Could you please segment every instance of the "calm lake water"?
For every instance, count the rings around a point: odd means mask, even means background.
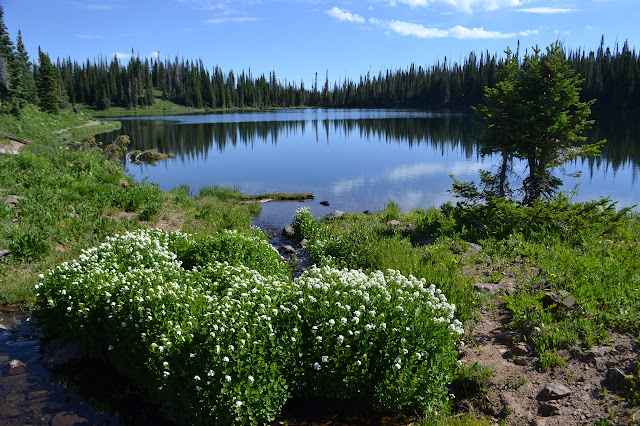
[[[451,186],[450,174],[463,181],[478,180],[478,169],[489,169],[498,158],[480,157],[475,139],[480,135],[472,115],[443,110],[423,111],[367,109],[301,109],[135,118],[115,118],[123,123],[121,130],[98,136],[99,142],[108,143],[123,133],[132,137],[131,149],[155,149],[160,152],[176,154],[176,158],[159,162],[156,166],[127,164],[128,171],[139,180],[147,179],[167,190],[186,183],[195,194],[201,186],[236,186],[246,194],[274,192],[313,192],[316,198],[310,202],[267,203],[254,223],[260,227],[277,229],[288,223],[299,206],[309,206],[316,215],[324,215],[336,209],[349,212],[378,211],[390,200],[396,201],[403,210],[436,206],[454,198],[447,191]],[[563,170],[555,173],[565,181],[564,191],[577,190],[574,201],[597,199],[604,196],[619,201],[620,207],[640,203],[640,115],[620,114],[594,117],[597,124],[588,136],[593,140],[606,138],[608,142],[601,157],[584,161],[578,160],[566,166],[564,173],[582,172],[581,178],[562,176]],[[524,172],[524,163],[515,164],[515,171]],[[328,208],[318,203],[325,200],[330,202]]]

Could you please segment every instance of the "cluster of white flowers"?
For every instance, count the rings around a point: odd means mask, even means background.
[[[185,271],[170,245],[187,246],[195,240],[186,234],[139,230],[108,238],[104,244],[84,251],[75,261],[63,264],[49,271],[36,286],[39,308],[56,324],[64,324],[68,333],[93,333],[86,341],[103,342],[108,357],[139,356],[142,362],[128,362],[132,369],[147,369],[130,373],[135,377],[146,377],[153,391],[195,399],[184,406],[208,402],[213,407],[246,413],[265,408],[259,401],[240,400],[241,388],[263,387],[256,395],[279,395],[284,401],[292,390],[285,391],[279,376],[303,375],[293,379],[298,382],[326,377],[329,382],[334,373],[366,376],[373,363],[387,363],[388,369],[410,369],[442,347],[452,347],[462,334],[462,325],[454,318],[455,308],[433,285],[392,270],[367,274],[361,271],[313,268],[294,281],[273,275],[266,275],[245,266],[214,261]],[[263,240],[230,231],[223,236],[239,244],[269,244]],[[275,249],[264,249],[281,263]],[[255,380],[266,374],[275,375],[271,380]],[[180,380],[186,374],[195,382]],[[357,384],[359,379],[346,380]]]

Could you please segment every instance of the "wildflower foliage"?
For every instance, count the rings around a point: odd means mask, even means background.
[[[294,395],[347,398],[367,398],[384,409],[428,411],[446,403],[448,383],[456,363],[456,343],[462,332],[461,323],[454,318],[455,307],[432,285],[411,276],[406,277],[395,271],[364,273],[353,269],[313,268],[294,281],[288,277],[288,267],[264,238],[231,232],[199,239],[180,233],[140,230],[109,238],[103,245],[84,251],[75,261],[63,264],[43,275],[37,287],[38,321],[50,335],[78,335],[92,355],[109,360],[137,383],[174,421],[190,423],[260,423],[273,420],[286,401]]]

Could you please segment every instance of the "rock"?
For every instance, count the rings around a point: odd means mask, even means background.
[[[606,378],[610,383],[612,385],[616,388],[623,388],[629,386],[631,383],[631,376],[627,376],[623,371],[618,368],[610,368],[606,374]]]
[[[15,375],[22,374],[26,372],[26,364],[25,364],[21,361],[16,359],[12,359],[14,360],[9,361],[9,369],[8,374],[11,375]]]
[[[302,248],[306,248],[307,244],[308,244],[308,240],[306,239],[304,239],[300,241],[300,245]]]
[[[482,246],[474,243],[469,243],[469,247],[465,253],[464,254],[464,255],[468,255],[475,254],[481,251],[482,250]]]
[[[538,414],[545,417],[554,415],[558,413],[560,409],[560,408],[557,404],[548,402],[544,402],[539,405],[538,410]]]
[[[400,226],[401,224],[402,223],[398,220],[393,220],[386,222],[386,225],[391,226]]]
[[[514,364],[521,366],[524,366],[533,365],[535,358],[526,356],[519,356],[515,359],[514,360]]]
[[[552,290],[552,285],[547,281],[543,281],[536,283],[531,287],[532,292],[536,293],[536,294],[541,292],[542,291],[548,291]]]
[[[528,354],[529,352],[529,348],[527,344],[521,342],[516,344],[511,347],[510,351],[512,355],[519,356],[523,356]]]
[[[296,252],[295,248],[293,246],[289,245],[285,245],[281,246],[281,248],[285,253],[290,254],[295,254]]]
[[[321,201],[320,204],[324,206],[329,206],[330,204],[330,202],[325,200],[326,201]]]
[[[369,215],[373,214],[374,213],[369,210],[366,210],[362,212],[364,213],[362,214]]]
[[[0,258],[6,257],[10,255],[11,254],[11,250],[7,249],[0,249]]]
[[[121,180],[120,181],[120,185],[124,188],[131,188],[133,185],[127,181],[123,179]]]
[[[0,332],[10,331],[9,330],[9,328],[3,324],[1,322],[0,325]]]
[[[567,387],[561,384],[557,383],[550,383],[541,391],[541,395],[546,398],[553,400],[556,400],[564,398],[568,396],[572,393]]]
[[[473,284],[476,291],[485,293],[494,294],[499,293],[497,292],[503,291],[507,293],[512,293],[514,290],[514,288],[510,286],[503,286],[498,284],[486,283],[478,283]]]
[[[409,224],[401,228],[402,231],[415,231],[417,228],[415,224]]]
[[[640,411],[634,413],[631,418],[634,424],[640,424]]]
[[[614,351],[611,347],[601,346],[591,347],[585,354],[585,358],[586,356],[588,359],[599,358],[603,357]]]
[[[48,395],[50,391],[46,390],[36,390],[38,391],[29,392],[27,395],[27,400],[32,400],[44,397]]]
[[[9,195],[4,198],[4,202],[9,205],[10,208],[17,208],[23,198],[22,196],[10,195]]]
[[[67,426],[85,424],[89,424],[88,419],[81,417],[77,414],[73,412],[65,411],[67,412],[60,412],[55,415],[50,421],[51,426]]]
[[[547,308],[555,304],[558,307],[572,308],[576,304],[575,298],[565,291],[560,290],[558,293],[548,292],[546,293],[542,300],[543,307]]]
[[[65,341],[62,339],[53,340],[44,347],[42,360],[45,367],[52,369],[58,369],[67,365],[76,363],[86,357],[88,355],[79,339],[76,338],[69,341]]]
[[[516,334],[508,332],[502,332],[496,336],[497,339],[508,343],[513,343],[517,336]]]
[[[327,219],[333,219],[338,218],[344,215],[345,213],[344,211],[336,210],[335,210],[324,217]]]
[[[290,225],[286,225],[288,226],[285,226],[282,232],[283,236],[290,238],[291,238],[295,235],[295,231],[293,227]]]

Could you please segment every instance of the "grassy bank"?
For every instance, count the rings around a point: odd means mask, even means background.
[[[0,258],[0,303],[33,302],[35,285],[39,274],[60,263],[75,258],[83,249],[103,241],[106,236],[133,229],[163,226],[172,229],[183,229],[190,232],[214,233],[224,229],[249,229],[252,215],[260,210],[259,203],[241,203],[235,195],[219,188],[203,188],[198,195],[192,196],[189,189],[184,187],[164,193],[154,184],[133,182],[118,163],[108,160],[100,150],[71,151],[65,146],[68,142],[81,139],[85,134],[108,129],[120,123],[110,123],[106,126],[78,127],[87,123],[87,117],[65,112],[55,115],[44,114],[28,106],[21,121],[5,115],[0,118],[0,129],[28,142],[17,155],[0,155],[0,250],[10,250],[10,254]]]

